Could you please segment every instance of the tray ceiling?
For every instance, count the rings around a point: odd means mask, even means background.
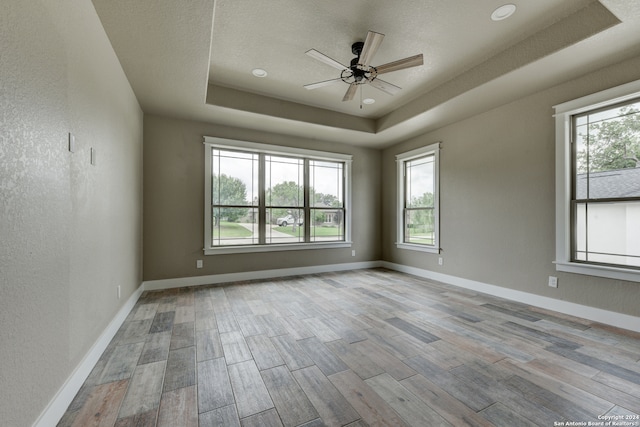
[[[518,7],[511,18],[493,22],[491,13],[506,2],[491,0],[444,2],[437,0],[406,0],[394,3],[385,0],[317,1],[283,0],[193,0],[188,2],[145,0],[92,0],[144,111],[251,129],[380,147],[408,138],[437,127],[575,77],[613,62],[637,55],[640,50],[640,7],[635,0],[562,0],[510,1]],[[369,29],[386,35],[371,64],[376,65],[422,53],[425,65],[385,74],[383,79],[403,89],[393,96],[363,84],[352,101],[341,101],[348,85],[341,82],[313,90],[304,89],[305,84],[337,78],[341,72],[304,54],[313,48],[346,65],[352,60],[351,44],[364,39]],[[251,73],[254,68],[266,69],[268,76],[260,78]],[[360,104],[363,98],[375,99],[374,104]]]

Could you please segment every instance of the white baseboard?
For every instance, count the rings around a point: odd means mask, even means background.
[[[570,315],[640,333],[640,317],[633,316],[578,304],[515,290],[485,283],[408,266],[382,261],[380,265],[385,268],[437,281],[502,298]]]
[[[109,324],[88,352],[83,359],[56,394],[34,424],[33,427],[51,427],[56,425],[63,416],[71,403],[97,363],[103,353],[135,305],[144,290],[142,284],[131,296]]]
[[[263,279],[332,272],[340,271],[373,268],[381,267],[381,261],[371,261],[369,262],[345,263],[338,264],[291,268],[267,270],[245,272],[200,276],[188,277],[169,279],[153,280],[143,282],[144,290],[157,290],[193,286],[198,286],[259,279]]]

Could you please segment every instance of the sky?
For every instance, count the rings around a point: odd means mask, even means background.
[[[237,178],[246,184],[247,191],[247,199],[251,200],[257,197],[258,167],[258,158],[256,154],[227,151],[222,151],[223,161],[218,162],[216,156],[213,157],[213,168],[214,172]],[[266,157],[271,160],[271,167],[267,166],[267,188],[283,182],[293,181],[303,185],[303,168],[300,159],[271,156]],[[342,197],[341,182],[338,177],[339,169],[332,167],[335,163],[319,161],[313,161],[316,166],[312,168],[311,183],[317,193],[332,194],[338,197]]]
[[[409,199],[413,197],[419,197],[426,193],[434,193],[434,157],[432,155],[413,160],[408,162],[407,179],[407,195]]]

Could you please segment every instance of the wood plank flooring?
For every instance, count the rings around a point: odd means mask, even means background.
[[[171,426],[306,426],[558,426],[602,421],[603,416],[617,417],[628,426],[640,426],[640,334],[382,269],[372,269],[144,293],[57,426]]]

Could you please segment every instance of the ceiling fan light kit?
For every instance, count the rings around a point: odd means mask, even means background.
[[[351,60],[350,65],[346,66],[314,49],[310,49],[306,54],[311,57],[335,68],[341,70],[340,77],[333,79],[305,85],[305,88],[311,90],[330,85],[341,81],[349,85],[342,101],[348,101],[353,99],[359,85],[367,84],[390,95],[397,93],[401,88],[379,78],[377,75],[423,65],[423,55],[420,54],[384,64],[377,67],[370,65],[375,54],[383,41],[384,35],[370,30],[364,42],[356,42],[352,44],[352,53],[357,56]]]

